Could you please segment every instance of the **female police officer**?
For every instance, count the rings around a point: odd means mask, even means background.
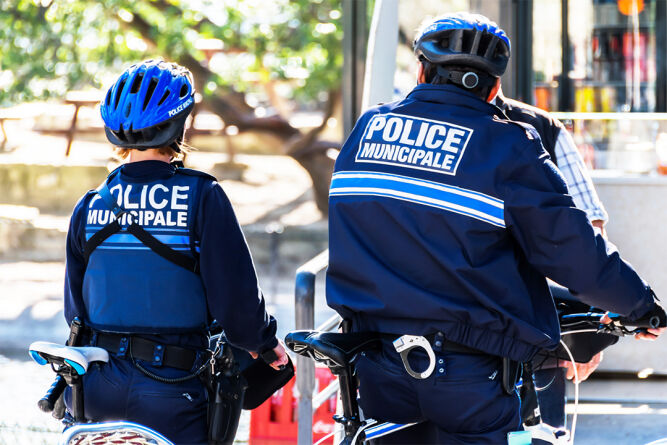
[[[78,316],[93,330],[92,343],[110,351],[110,362],[89,372],[84,379],[85,415],[88,420],[130,420],[152,427],[177,443],[206,443],[206,393],[198,379],[191,377],[202,361],[201,351],[208,346],[206,329],[213,318],[224,328],[228,341],[247,350],[262,353],[273,350],[279,358],[271,365],[275,367],[287,363],[284,350],[275,337],[276,320],[267,313],[248,249],[228,198],[214,178],[202,172],[177,167],[169,163],[181,152],[185,121],[194,107],[194,90],[190,72],[181,66],[156,60],[150,60],[129,67],[108,91],[100,107],[107,137],[129,161],[114,171],[99,188],[86,194],[77,204],[72,215],[67,242],[67,265],[65,287],[65,315],[68,323]]]
[[[494,98],[510,55],[510,40],[496,24],[479,15],[451,13],[426,24],[415,39],[415,50],[420,62],[417,86],[404,100],[372,108],[360,118],[337,159],[331,185],[329,217],[330,261],[327,276],[327,302],[352,323],[353,331],[377,331],[392,340],[410,334],[393,345],[388,340],[381,352],[367,352],[356,364],[360,385],[360,405],[368,416],[398,423],[418,422],[394,443],[507,443],[508,435],[519,428],[519,403],[513,383],[501,385],[501,356],[518,362],[530,360],[539,349],[556,347],[560,330],[545,275],[577,292],[583,301],[638,319],[652,310],[665,318],[649,287],[606,241],[594,232],[583,211],[576,209],[562,178],[544,150],[534,128],[508,121],[498,108],[487,102]],[[412,354],[411,364],[405,365],[397,353],[409,343],[424,345]],[[660,335],[660,329],[644,335]]]

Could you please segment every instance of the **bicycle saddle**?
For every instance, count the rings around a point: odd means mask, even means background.
[[[346,367],[356,354],[366,350],[379,347],[381,344],[380,336],[376,333],[370,332],[348,333],[334,333],[304,330],[289,332],[285,338],[285,342],[288,348],[298,354],[309,357],[329,367]]]
[[[50,363],[58,365],[66,364],[75,370],[77,374],[82,375],[86,373],[89,363],[96,362],[108,362],[109,358],[108,352],[104,349],[97,347],[72,347],[48,342],[38,341],[32,343],[29,347],[29,352],[31,356],[38,364],[43,365]]]

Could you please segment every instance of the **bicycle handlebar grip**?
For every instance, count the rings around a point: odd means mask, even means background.
[[[55,403],[62,393],[67,385],[63,377],[58,375],[52,384],[43,398],[38,401],[38,406],[42,411],[47,413],[53,411]]]

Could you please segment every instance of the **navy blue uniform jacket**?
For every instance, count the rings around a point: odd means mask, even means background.
[[[632,317],[640,317],[652,307],[653,298],[648,287],[611,244],[595,233],[584,212],[576,209],[560,173],[548,157],[534,128],[506,120],[496,107],[455,86],[422,84],[416,87],[404,100],[370,109],[359,120],[338,156],[330,190],[330,263],[327,275],[327,302],[344,317],[353,319],[353,329],[399,334],[427,335],[441,330],[448,339],[486,352],[522,361],[528,360],[541,348],[554,348],[560,339],[556,312],[545,276],[573,290],[584,302]]]
[[[201,279],[205,290],[209,317],[219,322],[231,342],[248,350],[263,351],[277,346],[275,319],[266,312],[264,299],[258,285],[256,274],[248,248],[230,202],[218,183],[211,180],[204,183],[201,192],[201,199],[194,222],[194,234],[200,247],[199,258]],[[71,219],[67,241],[67,261],[65,285],[65,317],[69,325],[76,315],[85,320],[86,314],[82,290],[86,265],[83,253],[85,242],[86,209],[92,195],[86,194],[76,206]],[[121,169],[121,179],[136,183],[149,182],[173,175],[174,167],[162,161],[142,161],[123,165]],[[200,348],[208,347],[208,341],[204,333],[182,334],[142,335],[148,338],[165,343]],[[146,277],[146,280],[170,280],[169,276]],[[150,318],[150,314],[144,314],[146,318]]]

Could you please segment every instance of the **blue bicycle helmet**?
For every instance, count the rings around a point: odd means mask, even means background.
[[[499,77],[505,72],[510,56],[510,40],[502,29],[494,22],[482,15],[463,12],[443,15],[438,17],[426,25],[418,32],[413,45],[415,53],[418,58],[422,57],[433,64],[441,66],[452,65],[474,68],[486,73],[494,77]]]
[[[159,60],[148,60],[128,68],[108,91],[101,105],[101,114],[104,122],[107,139],[114,145],[125,148],[133,148],[141,150],[170,146],[177,151],[181,150],[175,142],[183,139],[185,120],[194,107],[194,88],[191,74],[185,67]]]

